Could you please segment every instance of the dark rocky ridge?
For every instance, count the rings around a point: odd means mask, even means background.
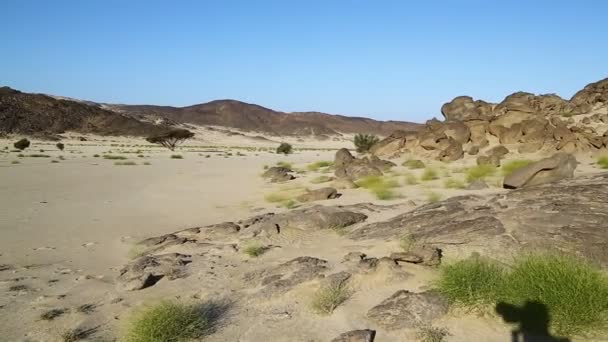
[[[0,87],[0,133],[11,134],[11,133],[32,135],[57,134],[67,131],[105,135],[128,136],[143,136],[160,131],[163,127],[140,121],[103,108],[99,106],[75,101],[60,99],[41,94],[23,93],[8,87]]]

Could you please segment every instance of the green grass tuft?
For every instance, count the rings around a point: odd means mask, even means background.
[[[418,184],[418,180],[416,176],[414,174],[408,173],[405,175],[404,181],[406,185],[414,185]]]
[[[444,180],[444,187],[450,189],[464,189],[465,187],[465,183],[460,180],[449,178],[448,178]]]
[[[122,166],[133,166],[138,164],[132,161],[117,161],[113,163],[115,164],[113,165]]]
[[[443,197],[439,194],[434,192],[428,192],[427,195],[427,202],[430,203],[435,203],[441,200],[442,198]]]
[[[172,159],[183,159],[183,156],[178,154],[174,154],[169,157]]]
[[[267,248],[259,243],[255,242],[254,242],[247,244],[243,249],[243,253],[253,258],[253,257],[257,257],[263,254],[267,249]]]
[[[333,162],[329,161],[321,161],[317,162],[307,165],[307,170],[312,171],[316,171],[320,169],[320,168],[324,168],[333,166]]]
[[[608,156],[603,156],[598,159],[597,164],[603,169],[608,169]]]
[[[322,175],[315,178],[310,181],[311,183],[316,184],[328,182],[332,180],[332,178],[328,176],[324,175]]]
[[[144,342],[185,341],[202,338],[209,332],[212,320],[210,311],[205,309],[205,305],[195,304],[185,304],[166,301],[156,305],[147,307],[136,313],[128,319],[128,329],[123,339],[126,342]]]
[[[105,159],[112,160],[126,160],[127,158],[127,157],[115,155],[103,155],[104,160]]]
[[[345,282],[335,282],[325,286],[317,290],[313,296],[311,303],[312,309],[316,312],[323,315],[329,315],[341,304],[347,300],[352,296],[352,291]]]
[[[468,168],[466,171],[466,179],[468,183],[472,182],[476,180],[482,180],[488,177],[493,175],[496,171],[496,167],[489,165],[479,165]]]
[[[379,200],[388,200],[396,198],[400,195],[391,189],[398,187],[399,183],[394,179],[389,179],[385,177],[379,176],[368,176],[356,182],[357,186],[370,190]]]
[[[421,160],[413,159],[408,159],[410,160],[406,160],[402,165],[410,169],[421,169],[425,168],[426,165]]]
[[[496,304],[496,310],[501,311],[501,307],[545,307],[550,317],[551,330],[560,335],[570,336],[608,328],[608,276],[588,263],[574,257],[552,254],[528,254],[516,258],[511,268],[507,269],[497,262],[478,258],[470,258],[442,268],[437,288],[450,302],[468,307],[493,309]]]
[[[280,161],[276,163],[276,166],[283,167],[291,169],[292,168],[292,164],[288,162],[282,161]]]
[[[533,161],[527,160],[513,160],[504,164],[501,168],[501,169],[503,176],[507,176],[511,174],[515,171],[530,164]]]
[[[426,167],[420,179],[423,181],[428,181],[435,180],[439,178],[436,170],[433,169],[429,167]]]

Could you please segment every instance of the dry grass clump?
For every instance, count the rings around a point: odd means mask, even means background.
[[[390,179],[386,177],[380,176],[369,176],[357,181],[356,184],[360,187],[370,190],[378,199],[383,200],[388,200],[396,198],[400,195],[391,189],[393,189],[399,186],[398,182],[394,179]]]
[[[247,244],[246,244],[242,251],[245,254],[252,258],[257,257],[261,255],[265,252],[266,252],[267,248],[258,242],[251,242]]]
[[[463,181],[456,179],[450,178],[448,178],[444,180],[444,187],[450,189],[464,189],[465,187],[465,185]]]
[[[428,181],[435,180],[439,178],[437,171],[435,169],[428,167],[426,167],[421,177],[419,178],[423,181]]]
[[[608,169],[608,156],[603,156],[599,158],[598,159],[597,163],[601,168],[605,169]]]
[[[113,160],[125,160],[128,158],[124,156],[115,155],[111,155],[107,154],[102,156],[104,159]]]
[[[174,154],[169,157],[172,159],[183,159],[183,156],[178,154]]]
[[[317,171],[322,168],[328,168],[332,166],[333,166],[333,162],[329,161],[317,161],[319,162],[312,163],[306,166],[307,170],[310,171]]]
[[[502,165],[501,169],[503,176],[507,176],[519,169],[528,165],[533,161],[530,160],[512,160]]]
[[[483,180],[490,176],[494,175],[496,171],[496,167],[489,165],[479,165],[468,168],[466,171],[466,179],[468,183],[472,182],[476,180]]]
[[[352,291],[346,282],[332,282],[332,283],[318,289],[313,296],[311,303],[311,306],[315,312],[324,315],[329,315],[341,304],[347,300],[352,296]]]
[[[328,176],[324,175],[322,175],[312,179],[310,182],[314,184],[316,184],[328,182],[332,180],[332,178]]]
[[[113,165],[122,166],[133,166],[138,164],[132,161],[117,161],[113,163],[115,164]]]

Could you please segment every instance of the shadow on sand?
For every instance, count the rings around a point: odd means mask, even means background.
[[[550,318],[549,311],[546,305],[540,302],[534,301],[528,301],[521,307],[506,303],[501,302],[496,305],[496,311],[503,319],[506,323],[518,324],[518,327],[512,330],[511,337],[511,342],[570,342],[571,339],[552,336],[549,332],[549,328]]]

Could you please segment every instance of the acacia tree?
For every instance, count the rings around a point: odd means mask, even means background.
[[[379,142],[379,138],[377,136],[369,134],[357,134],[354,138],[354,144],[356,148],[357,152],[362,153],[368,152],[371,147],[378,142]]]
[[[176,146],[193,137],[194,133],[188,130],[184,129],[171,129],[171,130],[158,134],[150,136],[146,140],[151,143],[159,144],[167,148],[172,151],[174,150]]]

